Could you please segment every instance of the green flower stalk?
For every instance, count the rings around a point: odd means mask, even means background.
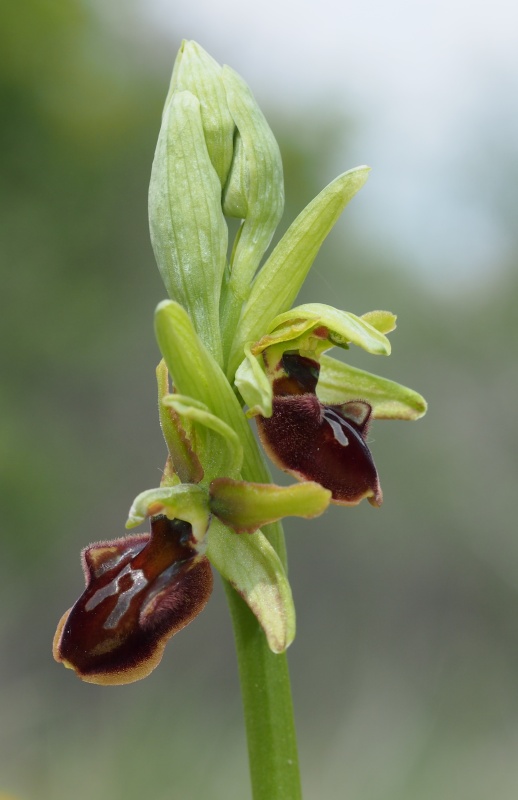
[[[359,316],[318,303],[291,307],[320,247],[345,207],[369,176],[367,166],[350,170],[334,180],[302,211],[261,267],[261,263],[282,213],[284,197],[281,159],[277,143],[249,88],[231,68],[219,66],[196,42],[183,42],[175,64],[152,169],[149,202],[151,241],[168,296],[156,307],[155,332],[163,359],[157,369],[159,419],[168,452],[160,486],[142,491],[132,504],[126,525],[129,529],[149,519],[150,531],[92,544],[82,554],[86,588],[76,604],[62,617],[54,641],[54,657],[87,682],[122,685],[147,676],[159,663],[168,640],[202,611],[212,592],[212,567],[223,577],[232,614],[247,728],[254,800],[295,800],[301,796],[286,652],[295,635],[295,609],[287,576],[285,544],[280,520],[286,516],[313,517],[323,513],[330,503],[353,506],[365,498],[378,507],[382,501],[380,481],[366,439],[368,426],[376,419],[418,419],[427,410],[424,399],[412,390],[325,355],[330,348],[357,345],[373,355],[390,355],[389,332],[395,328],[395,315],[381,310]],[[270,458],[299,482],[286,486],[274,485],[249,421],[255,417],[261,442]],[[242,220],[228,262],[228,216]]]

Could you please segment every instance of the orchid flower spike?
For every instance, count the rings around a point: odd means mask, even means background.
[[[347,204],[368,179],[369,167],[361,166],[339,175],[301,212],[262,264],[285,203],[279,147],[249,88],[235,71],[221,66],[194,41],[181,44],[166,101],[151,176],[149,210],[152,247],[169,298],[157,305],[155,333],[163,359],[157,369],[160,422],[168,452],[160,486],[140,492],[130,508],[126,528],[148,522],[151,530],[90,545],[81,553],[86,589],[60,622],[54,640],[54,657],[86,681],[102,684],[130,683],[149,674],[160,661],[167,641],[202,611],[212,591],[212,567],[238,593],[255,616],[273,653],[283,653],[295,637],[295,609],[286,571],[285,541],[278,521],[287,516],[311,518],[323,513],[331,502],[351,506],[366,498],[376,507],[382,503],[381,485],[367,441],[368,428],[375,419],[418,419],[427,405],[417,392],[324,355],[334,345],[347,350],[352,343],[377,356],[390,354],[387,335],[395,326],[395,316],[381,310],[359,316],[316,303],[291,308],[320,247]],[[273,484],[248,418],[256,417],[261,444],[274,462],[300,482],[285,487]],[[242,221],[228,259],[228,216]]]

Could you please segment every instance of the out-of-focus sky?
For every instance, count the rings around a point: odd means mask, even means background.
[[[334,108],[338,117],[355,118],[355,135],[347,150],[354,163],[337,163],[337,172],[359,163],[369,163],[374,171],[368,187],[352,212],[367,235],[381,234],[439,290],[465,288],[465,283],[484,285],[512,247],[511,235],[493,211],[503,176],[495,181],[491,165],[499,149],[518,139],[518,7],[509,0],[476,4],[463,0],[438,0],[426,3],[374,0],[353,3],[336,0],[264,0],[255,4],[230,0],[178,3],[173,0],[137,0],[136,13],[154,28],[153,38],[162,37],[177,45],[179,37],[196,39],[218,59],[231,64],[245,77],[262,103],[319,115]]]

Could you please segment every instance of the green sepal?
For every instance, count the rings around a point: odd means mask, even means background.
[[[247,301],[243,309],[229,359],[228,376],[232,379],[243,357],[243,349],[246,342],[257,340],[275,316],[290,308],[323,242],[347,204],[368,179],[369,167],[362,166],[344,173],[327,186],[299,215],[277,245],[256,277]]]
[[[174,91],[165,110],[153,163],[149,193],[149,212],[151,239],[158,266],[169,296],[187,309],[199,334],[216,359],[221,363],[222,357],[219,323],[219,300],[226,259],[228,232],[221,206],[221,185],[210,159],[204,137],[199,100],[188,91]]]
[[[211,512],[225,524],[238,533],[252,533],[267,524],[288,516],[311,518],[319,515],[327,509],[332,493],[319,484],[311,481],[285,487],[272,484],[263,484],[232,480],[226,477],[214,479],[209,488]]]
[[[318,398],[325,404],[335,405],[354,400],[364,400],[372,406],[372,418],[381,419],[417,420],[425,414],[427,405],[423,397],[413,390],[387,379],[350,366],[326,355],[321,358],[321,366],[317,389]]]
[[[264,371],[264,362],[262,357],[258,358],[251,352],[250,345],[245,345],[245,358],[237,370],[235,378],[235,384],[240,393],[243,400],[249,407],[246,416],[250,417],[260,414],[266,417],[270,417],[272,413],[272,407],[273,393],[271,384]]]
[[[237,397],[221,369],[197,335],[186,312],[179,304],[172,301],[163,301],[157,308],[155,315],[155,330],[158,343],[172,379],[176,391],[206,405],[209,411],[224,422],[236,432],[242,444],[244,453],[242,475],[245,480],[256,480],[268,482],[269,476],[251,428],[243,412]]]
[[[272,132],[250,89],[242,78],[226,65],[223,69],[223,81],[226,89],[228,106],[239,133],[239,142],[225,190],[224,203],[227,214],[234,208],[238,213],[240,207],[246,208],[245,222],[233,257],[231,283],[235,281],[238,287],[248,287],[268,246],[283,212],[284,204],[284,192],[282,162],[278,145]]]
[[[243,460],[243,448],[236,432],[225,422],[210,412],[205,404],[186,396],[177,394],[169,394],[162,399],[162,405],[172,409],[182,420],[186,419],[191,422],[193,429],[193,438],[196,452],[199,456],[204,470],[204,480],[208,481],[215,476],[223,474],[232,476],[238,474],[241,468]],[[222,448],[222,439],[224,444]]]
[[[213,565],[240,595],[254,613],[266,636],[270,649],[275,653],[281,653],[291,644],[295,635],[295,611],[290,586],[280,559],[270,543],[260,531],[248,536],[239,536],[225,526],[217,519],[213,518],[207,537],[207,547],[206,554]]]
[[[223,69],[199,44],[193,41],[183,40],[174,65],[170,86],[164,107],[166,109],[173,92],[188,90],[199,100],[204,137],[210,159],[219,178],[221,187],[225,185],[233,157],[233,140],[235,125],[227,103],[226,93],[222,75]]]
[[[168,450],[170,458],[170,463],[166,465],[166,469],[170,466],[180,483],[199,483],[204,475],[203,468],[197,455],[191,444],[188,434],[189,430],[187,425],[182,425],[178,414],[171,405],[165,405],[161,402],[170,392],[168,369],[163,359],[157,367],[156,373],[157,377],[158,391],[159,418],[162,431]],[[170,481],[169,473],[165,480]]]
[[[125,528],[132,528],[142,523],[147,517],[164,514],[171,519],[179,519],[191,524],[193,537],[197,543],[202,542],[209,527],[210,515],[207,490],[199,486],[190,484],[181,484],[171,487],[163,487],[147,490],[138,495],[131,506]]]

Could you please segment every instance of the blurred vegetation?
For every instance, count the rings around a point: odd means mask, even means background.
[[[56,622],[81,589],[79,550],[90,541],[121,535],[126,510],[136,493],[155,484],[165,456],[155,411],[154,369],[158,354],[152,335],[152,312],[163,293],[148,241],[146,199],[148,179],[168,75],[158,80],[129,42],[117,38],[80,1],[27,0],[22,6],[0,5],[1,214],[3,277],[0,483],[3,527],[0,585],[4,599],[0,625],[0,789],[17,800],[204,799],[242,800],[248,796],[247,764],[230,627],[219,586],[205,613],[170,645],[160,668],[144,683],[113,689],[83,684],[52,661],[49,649]],[[511,503],[517,480],[517,432],[510,406],[516,395],[515,310],[518,292],[515,260],[495,265],[496,278],[481,289],[468,284],[455,294],[437,293],[412,278],[411,265],[401,264],[383,242],[356,237],[352,207],[324,247],[302,297],[362,312],[386,306],[399,314],[400,327],[393,337],[394,353],[388,362],[350,351],[353,362],[419,389],[430,402],[430,414],[417,425],[378,422],[370,433],[385,495],[384,508],[333,509],[317,521],[287,524],[290,568],[298,612],[298,637],[290,653],[306,796],[330,800],[488,800],[514,800],[518,783],[518,639],[516,630],[518,541]],[[330,163],[339,147],[337,118],[323,110],[310,129],[296,120],[271,120],[284,156],[288,204],[283,227],[332,176]],[[517,213],[508,190],[493,211],[510,230]],[[504,162],[492,164],[491,178],[506,186]],[[368,185],[357,202],[368,202]]]

